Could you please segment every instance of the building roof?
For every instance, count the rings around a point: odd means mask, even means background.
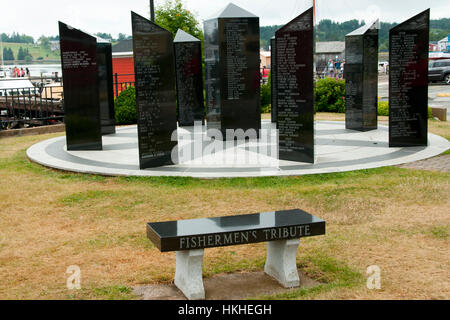
[[[174,43],[185,42],[200,42],[200,40],[184,31],[180,29],[178,29],[177,33],[174,40]]]
[[[133,50],[133,42],[130,38],[130,40],[124,40],[120,41],[114,45],[112,47],[112,51],[113,53],[128,52],[132,52]]]
[[[316,42],[316,54],[337,53],[341,53],[345,51],[345,42],[339,41],[331,41],[327,42]]]
[[[370,30],[376,29],[380,29],[380,24],[379,20],[377,20],[369,24],[367,24],[361,27],[346,35],[347,36],[358,36],[363,35],[369,31]]]
[[[221,10],[213,16],[206,20],[210,20],[218,18],[257,18],[257,16],[244,9],[243,9],[232,3],[229,3],[225,8]]]

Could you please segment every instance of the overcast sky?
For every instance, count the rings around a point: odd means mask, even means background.
[[[131,25],[130,10],[145,16],[149,14],[149,0],[68,0],[11,1],[1,0],[2,8],[0,22],[0,33],[12,33],[13,31],[30,35],[36,39],[43,34],[48,36],[58,34],[58,20],[91,33],[100,32],[110,33],[115,37],[120,33],[131,34]],[[317,21],[324,19],[329,19],[340,22],[352,19],[364,20],[369,21],[378,16],[383,22],[399,22],[403,21],[427,8],[431,8],[431,19],[450,18],[450,0],[317,0]],[[232,2],[259,16],[261,25],[285,24],[306,9],[313,0],[236,0]],[[229,0],[184,0],[186,7],[196,13],[200,21],[207,19],[229,3]],[[156,5],[164,3],[164,0],[155,0]]]

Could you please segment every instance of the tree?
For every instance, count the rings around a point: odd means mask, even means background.
[[[164,4],[155,10],[155,22],[162,27],[173,33],[175,35],[179,28],[199,39],[203,42],[203,33],[199,23],[193,13],[185,8],[183,2],[180,0],[167,0]]]
[[[20,60],[24,60],[25,58],[24,51],[22,47],[20,47],[18,52],[17,59]]]
[[[15,60],[14,54],[11,48],[8,48],[9,57],[11,57],[8,59],[12,61]]]
[[[30,54],[28,48],[22,49],[24,48],[20,47],[18,52],[17,59],[17,60],[21,60],[30,61],[33,59],[32,55]]]
[[[4,61],[13,61],[14,59],[14,55],[12,50],[10,49],[12,48],[3,48],[3,57]]]
[[[122,41],[127,39],[127,35],[122,33],[119,33],[118,35],[118,39],[116,40],[121,41]]]
[[[34,41],[33,37],[25,35],[21,35],[17,33],[14,32],[10,35],[8,35],[4,33],[1,34],[1,38],[2,42],[13,43],[25,43],[32,44],[35,42]]]
[[[45,49],[49,50],[51,46],[50,40],[46,37],[42,35],[39,39],[40,45]]]
[[[96,33],[95,35],[105,40],[113,40],[113,38],[111,34],[107,33]]]

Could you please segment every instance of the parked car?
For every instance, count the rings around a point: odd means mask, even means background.
[[[450,85],[450,59],[446,59],[448,60],[442,60],[430,61],[429,66],[429,81],[443,81],[447,84]]]
[[[378,66],[378,70],[380,74],[388,74],[389,68],[389,62],[385,61],[379,61]]]

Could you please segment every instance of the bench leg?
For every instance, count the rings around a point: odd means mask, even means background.
[[[176,252],[176,262],[175,285],[181,290],[188,300],[205,300],[205,293],[202,276],[202,266],[204,253],[204,249],[200,250],[182,251]]]
[[[296,263],[296,255],[300,242],[299,238],[295,240],[288,240],[268,242],[267,245],[267,256],[265,268],[265,273],[276,279],[278,282],[286,288],[292,288],[301,286]]]

